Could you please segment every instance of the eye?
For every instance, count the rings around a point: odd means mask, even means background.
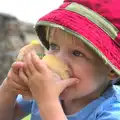
[[[52,43],[51,42],[49,46],[51,47],[48,49],[53,50],[58,50],[59,48],[56,44]]]
[[[74,50],[72,54],[77,57],[82,57],[83,55],[80,51],[76,50],[75,51]]]

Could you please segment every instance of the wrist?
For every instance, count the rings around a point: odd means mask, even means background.
[[[35,99],[38,105],[39,103],[41,105],[42,102],[42,105],[53,103],[55,103],[59,102],[59,98],[51,96],[46,95],[47,97],[42,96],[41,98],[39,95],[38,95],[36,99]]]
[[[40,99],[36,100],[36,101],[38,105],[43,106],[55,104],[60,104],[60,100],[58,99],[48,99],[50,98],[43,100],[38,100]],[[41,105],[41,103],[42,103],[42,104]]]
[[[60,120],[67,120],[66,115],[65,115],[59,100],[57,99],[55,100],[44,102],[40,104],[38,104],[39,109],[42,119],[47,120],[57,120],[55,119]]]

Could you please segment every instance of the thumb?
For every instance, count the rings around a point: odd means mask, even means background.
[[[79,82],[79,79],[75,78],[71,78],[69,79],[63,80],[60,82],[61,92],[66,88]]]

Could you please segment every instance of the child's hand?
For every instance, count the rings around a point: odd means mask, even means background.
[[[25,64],[21,62],[17,62],[13,64],[9,72],[8,73],[7,77],[3,83],[2,86],[3,87],[7,88],[7,91],[15,95],[22,94],[26,94],[24,95],[29,94],[29,90],[27,86],[28,81],[23,80],[19,78],[19,74],[17,73],[19,73],[19,69],[23,69],[24,65]]]
[[[47,99],[47,101],[54,100],[59,98],[59,96],[64,89],[69,86],[76,83],[76,79],[62,80],[61,81],[60,77],[54,74],[53,73],[51,70],[50,71],[44,62],[43,64],[43,61],[39,59],[39,58],[36,54],[32,52],[33,53],[28,54],[25,59],[24,59],[27,65],[26,69],[25,70],[29,80],[28,81],[28,85],[31,91],[34,98],[37,102],[45,102]],[[21,74],[22,76],[22,73]]]

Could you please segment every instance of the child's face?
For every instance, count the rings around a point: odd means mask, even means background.
[[[53,30],[51,30],[49,41],[50,47],[48,54],[52,54],[58,57],[68,65],[69,69],[70,77],[75,77],[79,79],[79,83],[76,84],[68,88],[61,94],[61,98],[69,100],[76,99],[89,96],[88,97],[91,99],[93,98],[91,97],[98,97],[98,96],[103,88],[107,83],[107,77],[109,69],[105,66],[101,59],[98,57],[90,50],[77,38],[59,29],[54,29],[53,27]]]

